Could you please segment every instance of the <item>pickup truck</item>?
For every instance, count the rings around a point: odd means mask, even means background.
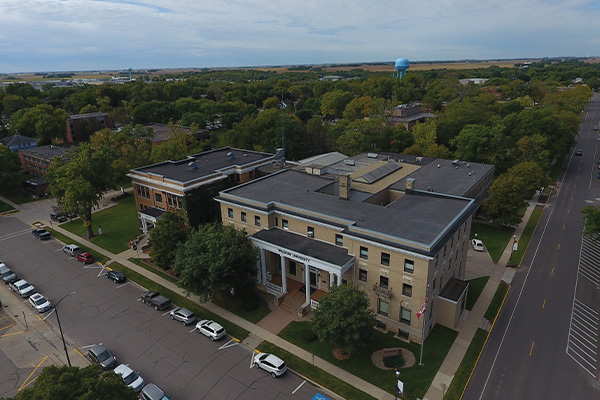
[[[155,310],[162,310],[170,306],[171,300],[164,296],[160,295],[160,293],[153,291],[147,291],[141,294],[141,299],[142,303],[154,306]]]

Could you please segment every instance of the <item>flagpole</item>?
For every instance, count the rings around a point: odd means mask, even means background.
[[[419,366],[423,365],[422,361],[423,355],[423,351],[425,336],[425,331],[427,320],[427,313],[425,312],[424,320],[422,330],[422,340],[420,352],[420,357]],[[427,285],[426,298],[426,303],[427,305],[428,299],[429,284]]]

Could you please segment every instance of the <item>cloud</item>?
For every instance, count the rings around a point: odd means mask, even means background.
[[[0,3],[0,72],[167,67],[193,67],[301,64],[327,62],[388,61],[401,56],[414,60],[531,57],[598,54],[596,31],[600,11],[599,2],[578,0],[482,1],[470,0],[378,1],[346,0],[290,2],[267,0],[196,1],[186,0],[171,1],[145,0],[134,1],[106,0],[5,0]]]

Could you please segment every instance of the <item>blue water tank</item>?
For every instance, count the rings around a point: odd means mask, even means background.
[[[398,58],[395,62],[395,69],[404,69],[404,70],[409,68],[409,60],[405,58]]]

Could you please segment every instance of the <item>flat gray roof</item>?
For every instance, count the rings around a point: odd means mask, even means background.
[[[64,147],[53,145],[49,145],[47,146],[41,146],[27,149],[19,150],[24,154],[26,154],[46,159],[52,159],[55,157],[61,157],[65,155],[70,150],[75,147]]]
[[[325,186],[338,185],[333,180],[293,170],[285,170],[221,192],[219,199],[243,203],[245,199],[262,204],[262,209],[275,208],[285,212],[297,213],[332,223],[330,219],[337,219],[340,225],[346,225],[348,234],[367,237],[387,235],[391,245],[398,246],[398,241],[405,243],[402,247],[413,248],[417,251],[427,253],[439,244],[440,240],[448,234],[448,227],[463,222],[470,216],[474,209],[474,201],[464,198],[420,192],[405,195],[386,205],[371,204],[361,201],[345,200],[336,195],[337,190],[322,190]],[[363,200],[369,196],[352,196],[356,191],[352,190],[350,198]],[[377,242],[387,241],[378,237]],[[417,249],[426,246],[429,250]]]
[[[165,178],[183,183],[191,181],[218,173],[227,169],[237,167],[242,168],[247,165],[263,160],[274,159],[274,154],[258,152],[226,147],[205,152],[190,155],[187,159],[176,161],[168,161],[131,170],[132,173],[150,173],[164,176]],[[188,164],[195,161],[197,168],[190,167]],[[228,153],[232,154],[234,158],[230,157]]]

